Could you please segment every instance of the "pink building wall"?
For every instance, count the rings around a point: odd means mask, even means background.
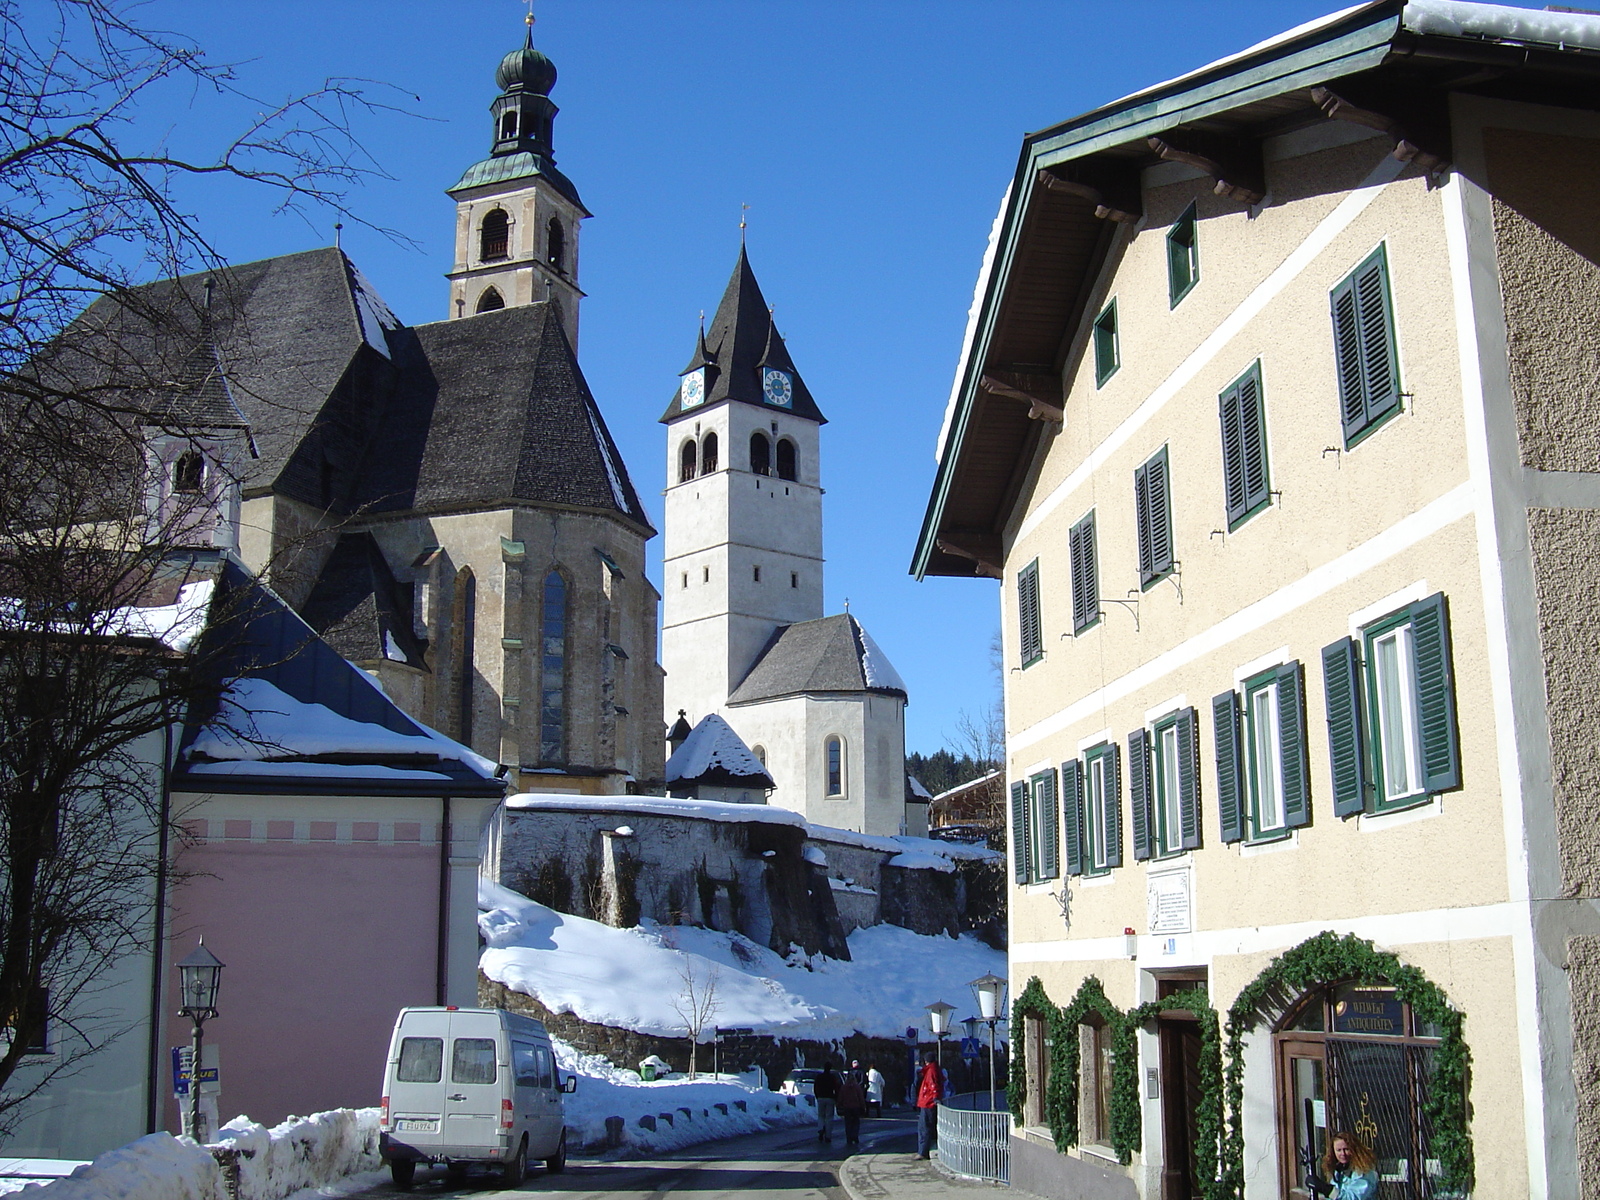
[[[219,1045],[221,1058],[221,1121],[243,1113],[270,1126],[288,1117],[343,1106],[359,1107],[379,1104],[384,1056],[397,1011],[403,1006],[435,1003],[440,851],[437,825],[386,821],[384,841],[376,841],[376,823],[356,822],[349,840],[332,841],[334,822],[252,821],[213,821],[212,837],[182,850],[176,870],[189,876],[173,888],[169,912],[166,1046],[187,1044],[190,1026],[178,1012],[176,963],[204,936],[206,945],[224,962],[217,1019],[206,1023],[206,1043]],[[180,1129],[178,1110],[168,1085],[165,1105],[167,1129]]]

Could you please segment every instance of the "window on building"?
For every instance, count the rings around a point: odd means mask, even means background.
[[[564,272],[566,259],[564,227],[558,218],[552,217],[547,224],[546,249],[546,261],[559,272]]]
[[[557,765],[565,763],[567,626],[568,585],[560,570],[551,570],[545,578],[542,591],[540,662],[541,668],[540,734],[540,761],[546,764]]]
[[[697,475],[697,443],[691,438],[684,441],[680,449],[679,462],[679,483],[692,481]]]
[[[1226,516],[1230,531],[1271,502],[1260,365],[1258,361],[1220,395],[1219,402]]]
[[[1174,564],[1168,459],[1168,447],[1164,447],[1136,470],[1134,481],[1139,574],[1142,586],[1148,586],[1172,571]]]
[[[507,258],[509,251],[509,217],[503,209],[496,208],[491,210],[484,216],[480,228],[480,260],[485,262]]]
[[[1019,636],[1021,665],[1025,668],[1043,658],[1038,573],[1038,560],[1036,559],[1020,570],[1017,577]]]
[[[503,309],[505,305],[503,298],[496,288],[490,287],[482,293],[477,303],[475,313],[483,313]]]
[[[798,572],[791,572],[791,588],[798,588]]]
[[[681,587],[686,589],[688,585],[688,572],[686,571],[681,573]]]
[[[780,479],[791,481],[797,480],[797,450],[796,445],[790,438],[780,438],[777,444],[776,451],[777,474]]]
[[[701,475],[710,475],[718,470],[718,436],[713,430],[705,434],[702,442],[701,453]]]
[[[1195,202],[1191,204],[1169,230],[1166,237],[1169,281],[1169,306],[1175,308],[1199,280],[1199,268],[1197,242],[1197,208]]]
[[[1166,858],[1201,846],[1199,803],[1196,712],[1186,707],[1158,720],[1151,730],[1136,730],[1128,737],[1130,802],[1135,859]]]
[[[1085,1145],[1110,1146],[1112,1139],[1110,1113],[1114,1068],[1113,1031],[1102,1022],[1086,1023],[1078,1025],[1079,1051],[1079,1143]]]
[[[456,690],[457,710],[456,715],[457,738],[463,745],[472,745],[475,687],[476,593],[475,577],[470,568],[464,568],[457,577],[456,596],[456,626],[458,637],[456,660],[457,673]]]
[[[767,764],[767,751],[763,745],[758,744],[752,748],[752,753],[764,768]]]
[[[846,780],[845,775],[844,749],[842,739],[836,736],[830,736],[825,743],[825,752],[827,776],[827,795],[831,798],[842,797],[845,793]]]
[[[1056,771],[1046,770],[1011,786],[1013,860],[1015,877],[1018,884],[1038,883],[1057,878],[1060,872],[1059,855],[1060,804],[1058,800]]]
[[[1336,816],[1398,809],[1427,801],[1433,794],[1460,786],[1460,760],[1448,611],[1443,593],[1436,593],[1366,626],[1358,639],[1344,638],[1322,650]]]
[[[1074,634],[1082,633],[1098,621],[1100,614],[1100,600],[1098,584],[1095,515],[1093,510],[1071,528],[1069,535],[1073,620]]]
[[[1093,345],[1097,387],[1102,385],[1120,368],[1120,352],[1118,332],[1116,300],[1112,299],[1095,319],[1093,327]]]
[[[750,470],[757,475],[766,476],[771,474],[771,443],[764,433],[758,431],[751,433],[750,444]]]
[[[1068,874],[1100,875],[1122,863],[1120,795],[1120,747],[1115,743],[1102,743],[1086,751],[1083,760],[1072,760],[1062,765],[1062,808],[1066,830]]]
[[[200,492],[203,486],[205,462],[204,457],[194,449],[181,454],[174,463],[172,488],[175,493],[191,494]]]
[[[702,583],[709,583],[710,579],[710,573],[709,566],[702,567]]]
[[[752,566],[753,583],[761,583],[761,566]]]
[[[500,136],[502,140],[514,138],[517,134],[518,122],[517,111],[509,110],[502,114],[500,128]]]
[[[1241,692],[1229,691],[1213,699],[1221,835],[1224,842],[1274,840],[1288,835],[1294,829],[1311,823],[1302,670],[1298,661],[1269,669],[1247,679]]]
[[[1052,1025],[1039,1015],[1031,1014],[1024,1017],[1026,1058],[1023,1068],[1025,1073],[1025,1097],[1024,1126],[1037,1128],[1045,1125],[1047,1109],[1046,1099],[1050,1084],[1051,1064],[1053,1060],[1053,1046]]]
[[[1393,312],[1385,246],[1381,246],[1336,287],[1330,295],[1343,431],[1347,448],[1402,406]]]

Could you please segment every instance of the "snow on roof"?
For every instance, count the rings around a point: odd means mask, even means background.
[[[914,776],[908,773],[906,777],[909,789],[912,795],[921,800],[931,800],[933,797],[926,787]]]
[[[1000,769],[994,769],[980,776],[957,785],[933,797],[934,802],[965,792],[993,779],[1001,774]]]
[[[955,868],[949,858],[941,854],[936,854],[919,851],[907,851],[890,858],[885,865],[901,868],[930,869],[946,873],[953,872]]]
[[[600,451],[600,455],[615,502],[624,513],[632,511],[629,499],[621,481],[621,472],[614,458],[610,443],[602,431],[596,412],[592,408],[588,414],[596,445]]]
[[[938,840],[905,835],[886,836],[866,834],[811,823],[808,827],[808,836],[815,841],[849,845],[896,854],[911,852],[927,853],[969,861],[1004,857],[1001,852],[982,847],[956,845]]]
[[[861,666],[867,687],[893,690],[908,693],[905,683],[865,628],[856,622],[861,644]]]
[[[509,797],[505,802],[507,809],[555,811],[592,811],[622,814],[672,816],[736,822],[760,822],[805,827],[805,819],[796,812],[764,805],[645,796],[589,796],[554,793],[524,793]]]
[[[936,444],[935,463],[943,463],[953,429],[955,416],[961,399],[964,373],[973,348],[982,314],[985,297],[993,271],[1006,213],[1012,196],[1012,185],[1008,184],[991,227],[970,307],[954,378]]]
[[[1600,15],[1584,12],[1549,11],[1452,0],[1409,0],[1403,11],[1402,21],[1405,28],[1417,33],[1489,39],[1600,50]]]
[[[666,762],[665,777],[667,782],[694,782],[712,777],[711,782],[748,781],[772,788],[775,784],[765,767],[722,717],[713,713],[703,718]]]
[[[114,636],[143,636],[155,639],[178,653],[186,653],[206,626],[214,587],[214,580],[206,579],[180,586],[176,600],[170,605],[119,608],[106,614],[105,633]]]
[[[355,265],[347,259],[351,280],[351,289],[364,339],[371,347],[387,358],[392,357],[384,331],[388,329],[398,329],[403,326],[372,285]]]
[[[968,995],[967,981],[989,972],[1006,976],[1006,957],[969,934],[958,938],[918,935],[898,926],[880,925],[855,930],[848,939],[852,961],[794,955],[787,959],[739,934],[686,926],[674,927],[670,946],[654,924],[624,930],[551,910],[501,886],[479,883],[479,926],[486,944],[479,963],[485,976],[534,998],[554,1013],[570,1012],[584,1020],[660,1036],[682,1036],[683,1024],[673,1005],[684,989],[683,971],[692,967],[698,979],[717,971],[717,1023],[826,1041],[859,1032],[868,1036],[899,1037],[907,1026],[922,1024],[928,995]]]

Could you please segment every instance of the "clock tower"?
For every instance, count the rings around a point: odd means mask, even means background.
[[[823,617],[823,563],[819,429],[825,421],[789,356],[742,246],[737,263],[708,330],[703,327],[662,421],[667,427],[662,659],[667,714],[683,709],[697,722],[711,712],[721,712],[780,627]]]
[[[573,184],[556,168],[553,150],[553,122],[558,110],[549,97],[558,76],[552,61],[533,46],[531,15],[524,46],[504,56],[494,75],[500,93],[490,106],[494,132],[489,157],[473,165],[447,193],[457,202],[455,261],[449,274],[451,320],[502,308],[551,300],[559,309],[566,338],[576,350],[579,302],[583,294],[578,285],[578,233],[580,221],[589,216]]]

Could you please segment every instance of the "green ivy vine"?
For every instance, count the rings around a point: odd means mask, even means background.
[[[1078,1144],[1080,1137],[1078,1119],[1081,1058],[1078,1028],[1091,1015],[1098,1016],[1111,1031],[1116,1060],[1113,1079],[1119,1082],[1123,1058],[1121,1044],[1123,1014],[1104,994],[1103,986],[1095,975],[1084,978],[1073,999],[1060,1014],[1066,1037],[1057,1040],[1065,1043],[1064,1052],[1058,1056],[1061,1066],[1059,1071],[1052,1070],[1052,1086],[1058,1073],[1061,1077],[1060,1095],[1059,1107],[1064,1110],[1057,1140],[1058,1150]],[[1115,1101],[1117,1085],[1114,1081],[1112,1112],[1112,1147],[1124,1165],[1130,1160],[1130,1152],[1138,1148],[1138,1131],[1135,1123],[1133,1144],[1126,1146],[1117,1122]]]
[[[1468,1129],[1467,1074],[1470,1056],[1463,1037],[1463,1015],[1450,1004],[1443,991],[1415,967],[1353,935],[1338,936],[1325,930],[1281,955],[1240,992],[1228,1013],[1226,1096],[1230,1119],[1224,1147],[1223,1196],[1242,1196],[1244,1183],[1243,1104],[1243,1037],[1260,1022],[1268,999],[1288,999],[1329,983],[1347,982],[1362,986],[1393,986],[1399,1000],[1410,1004],[1417,1020],[1437,1027],[1442,1041],[1433,1056],[1433,1071],[1424,1112],[1433,1129],[1428,1152],[1441,1163],[1440,1185],[1447,1189],[1470,1191],[1474,1174],[1473,1150]]]

